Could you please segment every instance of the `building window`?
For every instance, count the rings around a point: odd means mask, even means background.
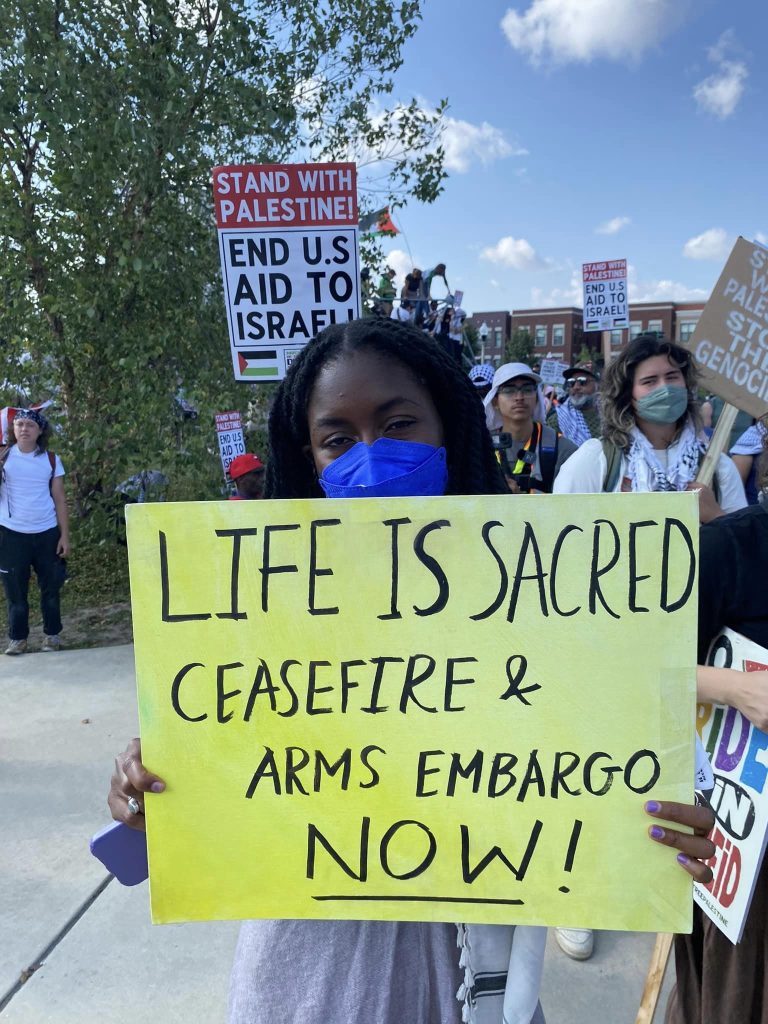
[[[650,332],[653,332],[660,335],[663,334],[663,325],[661,320],[650,320],[648,323],[648,328],[646,329]]]
[[[641,322],[634,321],[630,323],[630,340],[634,340],[643,330]]]
[[[502,347],[502,331],[501,327],[494,327],[494,344],[497,349]]]
[[[683,344],[689,341],[695,330],[696,326],[696,322],[687,321],[680,324],[679,333],[679,339]]]
[[[552,347],[557,348],[561,348],[564,346],[565,336],[565,326],[562,324],[555,324],[553,328]]]
[[[617,348],[621,346],[623,341],[623,330],[613,330],[610,332],[611,336],[610,340],[612,348]]]
[[[537,325],[535,328],[535,347],[544,347],[547,343],[547,325]]]

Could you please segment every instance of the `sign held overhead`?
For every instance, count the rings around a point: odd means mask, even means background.
[[[615,260],[586,263],[582,264],[583,290],[583,318],[585,331],[601,331],[627,328],[629,324],[628,315],[627,284],[627,259]]]
[[[684,343],[694,354],[699,365],[703,385],[733,405],[758,419],[768,411],[768,249],[740,237],[735,244],[721,275],[690,339]]]
[[[214,199],[235,379],[256,382],[282,379],[293,358],[310,339],[328,325],[360,316],[356,166],[351,163],[330,164],[222,166],[213,170]]]

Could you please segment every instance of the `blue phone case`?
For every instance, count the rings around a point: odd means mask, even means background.
[[[121,822],[113,822],[93,836],[90,842],[90,851],[123,885],[130,886],[136,885],[148,878],[148,867],[146,833],[129,827]]]

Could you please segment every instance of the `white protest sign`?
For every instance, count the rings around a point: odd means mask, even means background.
[[[282,379],[293,358],[312,337],[329,324],[351,320],[360,316],[360,277],[355,164],[349,163],[222,166],[213,170],[213,185],[224,288],[235,378],[255,383]]]
[[[714,776],[714,788],[710,800],[717,820],[710,836],[716,847],[716,854],[709,863],[714,873],[713,881],[705,886],[694,884],[694,898],[719,929],[734,943],[740,942],[768,839],[768,735],[751,724],[749,720],[733,707],[699,704],[697,724],[703,744],[710,759]],[[712,643],[707,664],[748,672],[768,670],[768,651],[728,628]]]
[[[629,327],[627,293],[627,259],[616,260],[586,263],[582,264],[583,290],[583,319],[585,331],[605,331]]]
[[[555,359],[546,358],[541,362],[540,375],[543,384],[561,385],[564,380],[564,372],[569,368],[569,364]]]
[[[691,337],[685,344],[694,354],[701,370],[702,384],[731,404],[757,418],[768,412],[768,249],[739,237]]]
[[[226,479],[229,466],[232,460],[245,452],[244,439],[240,413],[235,411],[214,415],[221,461]]]

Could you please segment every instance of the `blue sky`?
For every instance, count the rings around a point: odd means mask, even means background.
[[[626,257],[630,265],[630,301],[706,299],[737,235],[768,242],[768,134],[765,129],[768,76],[760,48],[768,27],[768,5],[760,0],[731,4],[718,0],[519,0],[514,4],[485,0],[427,0],[421,29],[407,47],[394,98],[417,97],[426,108],[446,96],[451,104],[444,137],[450,173],[443,195],[432,205],[411,203],[394,217],[405,233],[383,247],[397,270],[446,262],[451,289],[463,288],[467,311],[579,304],[581,262]]]

